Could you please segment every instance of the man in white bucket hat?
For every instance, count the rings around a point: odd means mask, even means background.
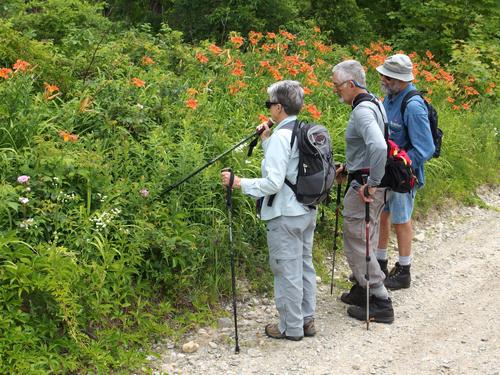
[[[435,150],[428,117],[428,110],[420,95],[411,96],[417,90],[414,84],[413,65],[409,57],[404,54],[396,54],[387,58],[383,65],[376,68],[380,75],[382,89],[386,95],[384,102],[390,129],[390,138],[407,151],[418,178],[418,184],[410,193],[400,193],[392,192],[380,217],[380,228],[377,255],[381,268],[387,276],[384,283],[387,288],[393,290],[410,287],[411,245],[413,234],[411,218],[413,210],[416,190],[424,185],[425,180],[424,171],[424,163],[432,157]],[[387,249],[390,235],[391,221],[394,226],[397,238],[399,259],[389,274],[387,266],[388,262]],[[406,110],[401,111],[403,102],[407,102]]]

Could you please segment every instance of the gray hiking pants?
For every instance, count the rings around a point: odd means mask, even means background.
[[[354,275],[360,286],[366,289],[366,258],[365,205],[361,200],[356,190],[350,186],[344,198],[343,221],[343,229],[344,251],[349,265]],[[370,286],[375,288],[383,285],[385,275],[381,270],[376,257],[376,250],[378,245],[380,216],[384,206],[384,189],[379,188],[373,196],[372,194],[373,202],[369,203],[370,213],[370,231],[369,235],[370,251],[369,276]],[[390,192],[387,192],[387,200],[389,197]]]
[[[269,263],[274,276],[274,290],[276,306],[280,316],[279,329],[288,336],[303,336],[303,324],[313,319],[316,305],[316,275],[312,259],[312,251],[314,230],[316,225],[316,211],[315,209],[306,214],[298,216],[282,216],[269,220],[267,224],[267,239],[269,250]]]

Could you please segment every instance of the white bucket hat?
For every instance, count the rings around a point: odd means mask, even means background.
[[[383,65],[377,67],[376,70],[381,74],[385,76],[406,82],[411,82],[414,78],[412,70],[413,65],[410,59],[407,55],[403,54],[396,54],[386,59]]]

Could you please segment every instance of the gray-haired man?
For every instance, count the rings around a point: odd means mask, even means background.
[[[267,239],[269,250],[269,263],[274,276],[274,285],[275,301],[280,317],[279,324],[268,324],[265,328],[266,336],[278,339],[300,340],[305,336],[314,336],[316,332],[314,324],[314,315],[316,304],[316,275],[312,260],[313,235],[316,223],[316,210],[298,202],[293,191],[284,182],[286,177],[293,185],[297,179],[299,156],[297,142],[290,148],[293,124],[303,105],[304,91],[298,81],[280,81],[271,85],[267,91],[270,99],[265,104],[269,110],[273,122],[277,124],[272,133],[266,123],[259,125],[258,130],[265,128],[261,135],[264,158],[262,162],[262,177],[253,179],[234,177],[233,187],[242,189],[243,193],[258,198],[264,198],[261,207],[261,219],[267,221]],[[221,172],[223,185],[229,186],[230,172]],[[271,205],[269,198],[274,195]]]
[[[343,216],[344,220],[343,229],[344,249],[350,267],[356,281],[349,293],[343,293],[340,300],[351,305],[347,311],[350,316],[360,320],[366,320],[366,293],[367,281],[365,277],[366,269],[365,244],[365,202],[370,204],[370,229],[369,242],[372,249],[378,244],[379,220],[383,208],[385,188],[377,188],[384,174],[387,155],[387,146],[383,135],[385,112],[381,103],[365,89],[365,72],[360,63],[354,60],[347,60],[336,65],[332,68],[334,89],[342,102],[353,107],[346,130],[346,164],[337,169],[337,177],[348,172],[348,189],[344,198]],[[371,321],[386,323],[392,323],[395,318],[391,300],[383,283],[385,277],[375,257],[371,256],[368,265],[370,288],[369,309]],[[370,194],[367,198],[365,190]]]

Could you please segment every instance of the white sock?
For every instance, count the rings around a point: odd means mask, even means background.
[[[376,288],[370,287],[370,295],[373,295],[383,300],[385,300],[389,298],[388,292],[384,285],[382,285]]]
[[[411,265],[411,255],[409,256],[403,256],[399,255],[399,264],[402,266],[407,266]]]
[[[386,260],[388,259],[387,252],[387,248],[383,249],[378,248],[376,252],[376,258],[379,260]]]

